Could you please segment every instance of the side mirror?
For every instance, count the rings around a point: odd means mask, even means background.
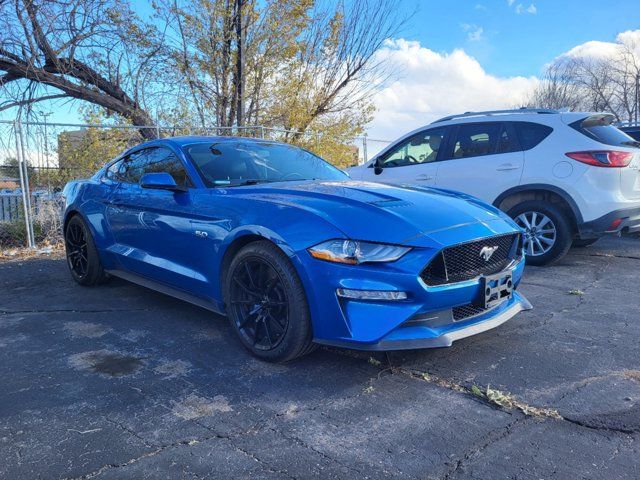
[[[382,164],[380,160],[380,157],[377,157],[374,161],[373,167],[374,169],[374,174],[376,175],[380,175],[383,171],[383,169]]]
[[[186,188],[177,185],[173,177],[168,173],[163,172],[159,173],[148,173],[143,175],[140,180],[140,186],[147,189],[166,190],[177,192],[182,192],[186,191]]]

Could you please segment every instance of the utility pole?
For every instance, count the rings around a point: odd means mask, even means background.
[[[244,0],[236,0],[236,16],[235,20],[237,48],[237,62],[236,66],[237,70],[236,74],[237,80],[237,106],[236,110],[237,116],[236,123],[238,129],[243,126],[243,89],[244,82],[243,69],[243,40],[242,13]]]

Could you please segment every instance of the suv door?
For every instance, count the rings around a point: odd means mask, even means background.
[[[452,127],[452,131],[437,172],[436,186],[459,191],[475,196],[491,204],[502,193],[512,187],[519,185],[524,165],[524,154],[521,150],[514,127],[510,122],[488,122],[484,123],[465,123]]]
[[[182,162],[168,147],[152,147],[135,152],[125,160],[121,173],[122,182],[111,197],[108,218],[116,243],[115,250],[124,268],[133,272],[176,287],[191,288],[195,285],[195,268],[198,261],[194,249],[197,238],[193,233],[191,222],[192,213],[192,191],[188,188],[193,185]],[[138,184],[144,173],[165,172],[171,174],[178,185],[188,189],[182,193],[165,190],[145,189]]]
[[[422,131],[400,142],[389,149],[378,158],[378,164],[382,169],[382,173],[375,175],[375,161],[369,167],[364,169],[362,179],[371,181],[389,183],[417,183],[423,185],[434,185],[438,168],[437,161],[440,157],[445,140],[446,130],[443,126]]]

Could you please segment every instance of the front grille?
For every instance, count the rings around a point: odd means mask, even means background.
[[[472,279],[482,275],[490,275],[504,270],[508,265],[519,253],[520,234],[513,233],[460,244],[443,249],[426,267],[421,274],[422,280],[428,285],[433,286],[459,282]],[[498,247],[487,261],[482,257],[481,253],[484,247]]]
[[[453,321],[458,321],[466,319],[478,315],[487,311],[487,310],[482,307],[471,304],[461,306],[452,308]]]

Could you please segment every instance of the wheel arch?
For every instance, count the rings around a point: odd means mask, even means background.
[[[228,269],[233,259],[240,250],[251,243],[267,240],[276,245],[278,245],[270,239],[262,235],[255,233],[248,233],[235,237],[226,247],[220,263],[220,281],[221,293],[222,291]]]
[[[577,230],[578,225],[584,222],[580,211],[576,203],[567,192],[560,188],[552,185],[542,184],[529,184],[515,187],[504,192],[494,200],[492,205],[506,212],[514,206],[524,201],[534,200],[541,201],[546,201],[556,205],[563,209],[569,216],[573,228]]]
[[[64,216],[62,230],[64,235],[64,233],[71,218],[76,215],[79,215],[84,219],[81,214],[78,210],[74,208],[67,211]]]
[[[282,238],[269,230],[262,228],[256,229],[244,229],[230,236],[222,247],[220,252],[222,255],[219,265],[218,275],[219,285],[219,297],[223,302],[223,287],[229,267],[233,259],[240,250],[251,243],[259,241],[268,241],[274,245],[291,260],[299,276],[300,274],[300,269],[296,259],[295,250]]]

